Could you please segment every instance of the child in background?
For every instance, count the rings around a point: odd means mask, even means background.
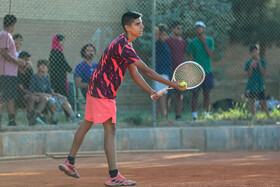
[[[265,88],[264,84],[264,80],[263,77],[265,73],[266,64],[264,60],[260,58],[259,53],[259,49],[258,45],[254,44],[255,45],[250,46],[249,50],[251,57],[246,63],[245,68],[246,73],[247,71],[248,80],[246,88],[246,96],[249,100],[249,104],[252,115],[255,116],[255,110],[254,105],[255,99],[259,100],[262,108],[265,112],[268,118],[269,117],[270,117],[269,111],[266,104],[264,89]]]

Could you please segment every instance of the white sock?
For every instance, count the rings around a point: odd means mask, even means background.
[[[193,118],[197,118],[197,112],[193,112],[193,114],[192,112]]]
[[[206,112],[206,116],[207,118],[210,117],[210,113],[208,112]]]

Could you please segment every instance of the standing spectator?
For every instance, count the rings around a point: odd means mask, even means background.
[[[77,65],[74,72],[75,83],[76,87],[81,89],[82,94],[86,99],[86,95],[88,86],[88,81],[90,77],[91,74],[96,67],[97,65],[97,63],[92,61],[96,53],[96,48],[91,44],[85,44],[81,49],[80,53],[82,58],[85,59]]]
[[[49,60],[50,64],[50,79],[52,87],[55,93],[58,93],[64,96],[68,96],[68,89],[67,72],[71,72],[73,70],[72,69],[67,62],[63,53],[64,36],[60,34],[55,34],[52,40],[52,48],[50,54]]]
[[[156,29],[156,72],[161,75],[164,79],[170,80],[170,76],[172,73],[172,69],[171,64],[172,66],[170,50],[168,46],[165,42],[165,41],[167,37],[168,28],[167,26],[163,24],[159,24],[157,28]],[[167,119],[167,94],[167,90],[156,102],[156,114],[158,119],[158,113],[160,112],[163,119]],[[159,82],[155,82],[156,90],[160,90],[166,87],[166,85]]]
[[[177,66],[185,61],[186,61],[186,51],[187,53],[186,43],[181,37],[183,25],[178,21],[174,21],[174,22],[171,27],[172,31],[172,36],[171,36],[166,39],[166,43],[167,43],[169,47],[171,52],[172,66],[173,71],[175,70]],[[177,120],[181,118],[182,109],[183,95],[181,91],[173,90],[174,91],[171,91],[175,93],[174,104],[175,109],[176,119]]]
[[[267,107],[266,102],[264,90],[264,81],[263,77],[265,73],[266,65],[266,64],[263,58],[262,60],[259,55],[259,49],[258,45],[254,44],[255,45],[250,46],[249,50],[251,57],[246,63],[245,67],[245,71],[246,71],[248,76],[248,80],[246,88],[246,97],[249,98],[249,103],[251,112],[254,117],[255,115],[255,110],[254,105],[255,99],[259,100],[262,108],[265,112],[268,118],[269,117],[270,117],[269,111]]]
[[[15,117],[15,100],[17,96],[17,80],[18,66],[26,66],[26,61],[17,58],[16,49],[14,41],[11,34],[13,33],[17,20],[15,16],[9,14],[4,17],[3,22],[3,29],[0,33],[0,86],[1,94],[2,98],[1,99],[0,114],[2,114],[2,108],[3,103],[6,103],[7,109],[9,116],[9,121],[8,126],[16,126]]]
[[[18,87],[19,91],[18,96],[16,100],[16,104],[17,108],[25,108],[26,106],[27,112],[27,118],[30,126],[31,125],[35,125],[36,121],[44,125],[45,123],[40,117],[41,112],[45,109],[47,103],[47,99],[45,97],[41,96],[37,96],[33,94],[29,91],[30,81],[33,74],[32,63],[31,65],[30,59],[31,55],[27,52],[23,51],[19,54],[19,58],[24,60],[27,62],[29,62],[27,66],[23,66],[18,69]],[[37,106],[36,110],[35,108],[35,103]]]
[[[21,34],[17,33],[18,34],[14,34],[13,37],[15,44],[17,56],[19,56],[19,55],[21,52],[21,47],[23,43],[23,36]]]
[[[205,36],[206,26],[203,22],[199,21],[198,20],[195,24],[196,31],[197,35],[197,37],[190,41],[188,49],[189,56],[189,60],[192,60],[200,64],[203,68],[206,74],[205,80],[204,81],[201,86],[198,87],[194,89],[193,88],[192,97],[192,109],[193,119],[196,120],[197,118],[197,107],[199,92],[201,87],[203,88],[204,103],[204,107],[206,111],[206,117],[209,117],[210,113],[210,90],[214,88],[214,79],[212,71],[211,58],[213,56],[214,52],[214,42],[213,38],[209,37]]]

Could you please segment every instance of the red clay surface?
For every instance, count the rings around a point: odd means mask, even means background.
[[[124,176],[137,182],[136,186],[140,187],[280,187],[280,152],[228,152],[226,153],[155,153],[119,154],[118,157],[119,169]],[[78,179],[67,176],[58,169],[58,165],[65,159],[52,159],[5,161],[0,161],[0,186],[7,187],[13,186],[28,187],[42,186],[53,187],[62,187],[66,186],[83,187],[102,187],[107,176],[107,165],[105,156],[95,156],[97,157],[77,158],[76,165],[77,169],[82,177]]]

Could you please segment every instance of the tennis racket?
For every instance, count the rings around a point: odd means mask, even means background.
[[[203,68],[197,63],[193,61],[188,61],[181,63],[174,71],[172,81],[183,81],[187,83],[187,87],[186,90],[194,89],[195,88],[202,84],[205,78],[205,73]],[[174,89],[171,87],[167,87],[157,92],[159,93],[157,93],[160,97],[164,93],[169,89]],[[150,97],[153,99],[154,94]]]

